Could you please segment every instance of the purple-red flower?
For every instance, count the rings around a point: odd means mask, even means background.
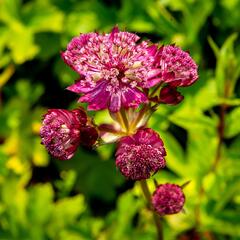
[[[156,173],[160,169],[165,167],[165,161],[164,157],[166,156],[166,152],[162,141],[157,133],[149,128],[138,130],[136,134],[129,136],[124,137],[120,140],[116,154],[116,164],[119,169],[123,175],[129,179],[136,180],[146,179],[150,177],[152,173]]]
[[[150,88],[161,80],[155,77],[161,72],[154,64],[156,52],[154,47],[152,47],[148,41],[137,43],[140,38],[135,34],[127,32],[120,32],[116,26],[110,34],[103,34],[95,33],[83,34],[72,39],[68,46],[66,51],[62,53],[62,57],[67,64],[73,68],[76,72],[80,74],[80,79],[74,84],[66,89],[74,92],[83,94],[79,101],[88,103],[88,110],[99,110],[108,108],[112,112],[117,112],[122,107],[126,108],[140,106],[138,105],[147,101],[147,96],[140,90],[143,88]]]
[[[86,112],[81,108],[70,111],[63,109],[49,109],[47,113],[44,115],[43,120],[42,126],[40,130],[40,135],[42,139],[42,144],[44,144],[47,149],[52,156],[61,160],[67,160],[72,158],[77,149],[79,145],[91,146],[95,143],[98,137],[97,130],[93,126],[89,126],[87,122],[87,117]]]
[[[160,69],[160,73],[159,77],[160,77],[162,82],[168,83],[170,85],[174,87],[178,87],[181,86],[183,87],[188,86],[194,83],[198,78],[197,66],[196,64],[189,54],[189,53],[182,50],[178,47],[171,45],[167,45],[169,46],[163,46],[161,47],[156,55],[157,61],[157,65]]]
[[[163,184],[159,185],[153,194],[152,199],[152,203],[154,208],[156,212],[160,215],[174,214],[180,212],[183,208],[183,206],[185,202],[185,197],[181,187],[175,184],[165,183],[167,184]]]
[[[159,101],[163,103],[172,105],[176,105],[181,102],[184,98],[182,94],[181,96],[181,93],[177,91],[175,87],[167,86],[166,86],[162,88],[160,92],[160,97]]]
[[[50,154],[59,159],[64,160],[70,159],[74,154],[78,147],[80,143],[80,130],[81,124],[78,111],[70,111],[62,109],[51,109],[44,115],[43,124],[40,130],[40,135],[42,139],[42,144],[44,144]]]

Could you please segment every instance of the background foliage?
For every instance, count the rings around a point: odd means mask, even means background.
[[[137,183],[126,181],[116,169],[114,162],[114,146],[102,147],[95,151],[80,149],[75,157],[70,161],[60,162],[51,158],[40,143],[39,132],[41,116],[48,108],[72,108],[76,106],[77,95],[63,90],[76,79],[75,73],[64,64],[60,57],[60,51],[65,49],[67,44],[73,36],[95,30],[108,32],[117,23],[121,29],[136,32],[141,36],[165,44],[174,43],[189,51],[199,66],[200,79],[194,86],[181,90],[185,97],[184,101],[176,107],[161,106],[148,125],[158,131],[164,140],[167,150],[167,170],[161,171],[154,176],[159,183],[169,181],[180,184],[190,180],[191,182],[185,189],[187,199],[184,213],[166,217],[164,221],[165,239],[230,239],[235,240],[240,239],[240,121],[240,49],[238,32],[240,31],[240,0],[121,0],[115,1],[101,0],[0,0],[0,168],[0,240],[45,240],[49,239],[86,240],[96,239],[126,240],[130,239],[147,240],[155,239],[156,234],[151,214],[145,207],[144,199]],[[109,117],[104,110],[95,116],[99,122]],[[150,180],[151,190],[155,188]]]

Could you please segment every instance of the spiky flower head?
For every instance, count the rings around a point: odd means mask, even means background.
[[[87,116],[85,112],[81,109],[77,109],[70,111],[63,109],[49,109],[44,116],[41,129],[40,130],[40,135],[42,139],[42,144],[44,144],[47,149],[52,156],[61,160],[68,160],[73,156],[77,149],[80,143],[80,131],[81,127],[86,125],[87,120]]]
[[[181,187],[175,184],[165,183],[167,184],[163,184],[159,185],[153,194],[152,199],[152,203],[154,208],[156,212],[160,215],[174,214],[180,212],[183,208],[183,206],[185,202],[185,197]]]
[[[116,154],[116,165],[124,176],[132,180],[137,180],[146,179],[150,177],[152,173],[156,173],[160,169],[165,167],[165,158],[166,152],[164,148],[163,143],[159,136],[156,132],[149,128],[145,128],[137,131],[134,135],[124,137],[120,140]]]
[[[62,57],[67,64],[73,68],[76,72],[80,74],[80,79],[73,85],[66,89],[74,92],[83,94],[79,101],[88,103],[88,110],[95,110],[108,109],[112,112],[116,112],[122,107],[126,108],[133,107],[137,107],[141,103],[147,102],[147,96],[142,92],[142,88],[150,88],[160,80],[155,78],[160,70],[153,64],[155,61],[155,52],[148,41],[137,43],[140,38],[135,34],[127,32],[121,32],[116,26],[110,34],[103,34],[95,33],[83,34],[72,39],[68,45],[66,51],[62,53]]]
[[[178,87],[181,86],[183,87],[188,86],[194,83],[198,78],[197,66],[196,64],[189,54],[189,53],[184,51],[178,47],[177,47],[173,45],[169,45],[165,46],[162,46],[157,54],[157,60],[158,58],[157,65],[158,65],[161,72],[159,76],[160,77],[162,82],[168,83],[170,85],[174,87]]]

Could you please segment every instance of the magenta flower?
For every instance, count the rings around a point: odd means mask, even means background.
[[[81,127],[85,126],[87,122],[87,116],[83,109],[78,109],[71,111],[66,110],[62,109],[50,109],[44,116],[43,120],[43,124],[40,130],[40,135],[42,139],[42,145],[43,143],[51,155],[61,160],[65,160],[69,159],[73,156],[77,149],[80,143]]]
[[[150,128],[145,128],[147,129],[138,130],[136,134],[129,136],[124,137],[120,140],[118,148],[116,154],[116,165],[119,169],[123,175],[129,179],[136,180],[146,179],[150,177],[152,173],[156,173],[160,169],[165,167],[165,161],[164,157],[166,156],[166,152],[164,148],[163,143],[158,134]]]
[[[167,45],[169,46],[162,46],[159,50],[159,51],[156,55],[157,60],[157,64],[159,67],[161,72],[159,76],[160,77],[162,82],[168,83],[170,85],[174,87],[178,87],[181,86],[183,87],[188,86],[194,83],[198,78],[197,66],[193,59],[190,57],[189,53],[184,51],[177,47],[172,45]]]
[[[126,108],[140,106],[138,105],[147,101],[147,96],[142,92],[141,88],[150,88],[161,80],[155,77],[159,74],[160,70],[154,67],[155,57],[155,47],[149,46],[149,42],[145,41],[137,43],[140,38],[136,35],[128,32],[120,32],[116,26],[110,34],[102,34],[96,33],[82,34],[78,37],[73,38],[69,44],[66,51],[62,53],[62,57],[67,64],[73,68],[76,72],[80,74],[80,79],[74,84],[66,89],[74,92],[83,94],[79,101],[88,103],[88,110],[99,110],[108,108],[112,112],[117,112],[122,107]]]
[[[158,214],[163,215],[169,214],[173,214],[177,213],[181,211],[185,202],[185,197],[181,187],[177,185],[168,183],[167,184],[163,184],[159,185],[153,194],[152,199],[152,203],[155,210]]]

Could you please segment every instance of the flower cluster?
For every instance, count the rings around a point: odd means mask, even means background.
[[[88,110],[96,111],[107,109],[113,120],[113,125],[106,124],[96,125],[83,108],[79,108],[71,111],[60,109],[51,109],[44,115],[40,135],[43,143],[52,156],[62,160],[70,159],[81,145],[90,147],[113,142],[117,142],[116,161],[116,166],[127,179],[136,180],[146,180],[166,166],[166,151],[162,140],[158,133],[147,127],[148,120],[160,104],[176,105],[182,101],[183,97],[177,88],[189,86],[198,79],[197,65],[188,53],[174,45],[160,46],[149,41],[140,41],[140,37],[135,34],[121,31],[115,26],[109,34],[91,33],[81,35],[72,39],[67,48],[61,55],[65,63],[71,67],[79,76],[75,83],[67,88],[69,90],[80,95],[79,102],[84,102],[88,104]],[[172,184],[163,184],[158,186],[152,197],[152,204],[156,212],[161,215],[177,213],[182,209],[185,199],[180,186]]]

